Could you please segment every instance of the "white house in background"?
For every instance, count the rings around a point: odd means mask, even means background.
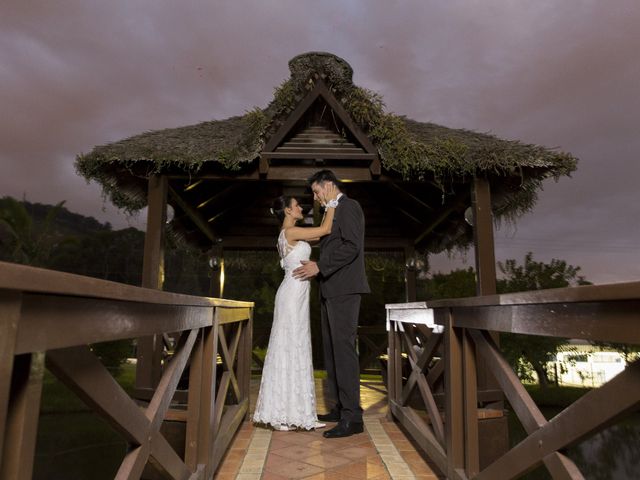
[[[557,352],[555,362],[550,362],[550,372],[556,372],[559,384],[573,386],[597,387],[610,380],[625,369],[626,363],[623,355],[615,351],[602,351],[592,346],[579,346],[567,351]]]

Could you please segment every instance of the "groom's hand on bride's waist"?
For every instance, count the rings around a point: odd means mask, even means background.
[[[293,273],[294,278],[302,280],[306,280],[315,277],[319,273],[319,269],[316,262],[312,261],[305,261],[301,261],[302,265],[294,270]]]

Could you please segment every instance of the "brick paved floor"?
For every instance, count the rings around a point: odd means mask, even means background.
[[[361,399],[365,415],[365,433],[344,438],[327,439],[321,436],[324,429],[313,431],[280,432],[254,426],[249,422],[245,422],[236,435],[215,476],[219,480],[236,479],[240,480],[323,479],[418,479],[433,480],[445,478],[438,474],[435,466],[417,449],[396,424],[387,420],[386,392],[382,384],[363,381],[361,387]],[[319,411],[325,411],[322,382],[317,379],[316,388]],[[249,410],[253,411],[260,378],[252,380],[251,405]],[[327,428],[335,425],[330,423]]]

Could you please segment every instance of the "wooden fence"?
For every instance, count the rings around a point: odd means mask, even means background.
[[[75,275],[0,262],[0,476],[3,480],[30,479],[32,474],[44,370],[48,369],[129,442],[129,449],[116,475],[116,479],[138,479],[149,461],[165,478],[185,480],[211,478],[239,425],[248,414],[253,303],[182,295],[131,286]],[[179,340],[171,358],[164,362],[161,380],[148,404],[139,405],[125,392],[93,353],[89,345],[93,343],[178,333]],[[188,364],[189,384],[186,409],[171,413],[186,422],[185,458],[178,455],[159,430],[168,413],[179,381]]]
[[[391,413],[408,431],[449,479],[504,480],[515,479],[543,464],[554,479],[584,479],[579,469],[562,451],[601,430],[640,406],[640,360],[629,364],[623,372],[602,386],[589,392],[550,420],[545,418],[506,361],[490,332],[502,332],[640,345],[640,282],[589,286],[428,302],[386,305],[389,324],[389,400]],[[479,406],[494,405],[495,392],[479,392],[477,378],[484,373],[477,370],[477,361],[482,358],[526,431],[527,438],[481,467],[478,426],[481,419],[501,412]],[[429,308],[433,309],[435,323],[444,329],[436,335],[429,326]],[[409,401],[417,388],[423,408],[413,409]],[[403,353],[408,357],[410,368],[406,379],[402,374]]]

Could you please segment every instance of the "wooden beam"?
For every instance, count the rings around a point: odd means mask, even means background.
[[[301,180],[305,181],[313,174],[319,170],[319,166],[272,166],[268,169],[267,180]],[[330,166],[331,169],[340,180],[363,181],[368,181],[372,180],[371,173],[367,167],[338,167]]]
[[[327,149],[315,149],[317,152],[308,149],[298,152],[293,152],[287,151],[283,152],[279,151],[273,152],[262,152],[262,158],[273,159],[315,159],[319,158],[324,159],[351,160],[355,160],[370,161],[375,159],[377,155],[372,153],[360,152],[335,151]]]
[[[197,210],[203,208],[213,202],[214,203],[218,201],[223,200],[232,195],[237,191],[242,189],[245,186],[243,182],[238,182],[240,183],[235,183],[220,191],[215,193],[215,194],[207,199],[196,206]]]
[[[470,194],[466,193],[460,195],[454,200],[452,205],[446,209],[414,240],[414,245],[417,245],[428,235],[444,221],[448,218],[450,214],[460,208],[467,199]]]
[[[171,199],[183,210],[187,216],[202,232],[211,242],[217,242],[217,237],[213,230],[198,211],[192,208],[174,189],[169,186],[168,189]]]
[[[422,200],[401,187],[397,183],[393,182],[388,182],[387,184],[391,190],[394,190],[397,194],[406,198],[410,200],[414,203],[427,210],[430,212],[434,212],[434,208],[426,203]]]

